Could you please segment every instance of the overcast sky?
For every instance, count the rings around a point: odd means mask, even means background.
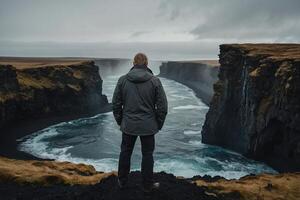
[[[0,0],[0,55],[39,56],[83,56],[106,57],[131,57],[136,51],[144,51],[154,59],[194,59],[217,58],[219,44],[224,43],[247,42],[300,42],[300,0]]]

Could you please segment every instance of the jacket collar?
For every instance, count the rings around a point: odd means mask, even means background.
[[[144,69],[151,73],[152,74],[153,74],[152,70],[145,65],[135,65],[129,70],[131,71],[133,69]]]

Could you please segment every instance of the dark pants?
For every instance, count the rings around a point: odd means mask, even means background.
[[[140,136],[141,145],[142,149],[142,164],[141,169],[143,181],[143,185],[147,186],[148,185],[153,183],[153,166],[154,162],[153,158],[153,154],[155,143],[154,135],[150,135],[148,136]],[[130,171],[130,163],[131,157],[134,147],[135,142],[137,138],[137,136],[130,135],[123,133],[122,136],[121,150],[119,160],[118,172],[118,176],[119,180],[123,182],[127,182],[128,180],[128,175]]]

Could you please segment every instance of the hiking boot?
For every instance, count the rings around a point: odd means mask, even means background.
[[[158,182],[156,182],[149,185],[145,185],[147,186],[144,185],[142,188],[142,190],[146,193],[148,193],[154,190],[159,189],[160,185],[160,183]]]
[[[118,178],[118,186],[120,189],[124,189],[126,187],[127,183],[128,182],[120,181]]]

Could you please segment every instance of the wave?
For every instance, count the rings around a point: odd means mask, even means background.
[[[155,171],[164,171],[180,176],[191,177],[195,175],[219,175],[228,178],[237,178],[251,173],[274,172],[271,168],[260,163],[246,159],[239,154],[214,146],[203,144],[201,141],[201,130],[208,107],[198,99],[190,89],[180,84],[170,80],[162,79],[168,97],[171,96],[170,109],[175,111],[168,114],[164,127],[156,137],[156,150],[154,154],[155,163],[154,167]],[[19,150],[24,151],[38,157],[48,159],[54,159],[60,161],[68,161],[76,163],[84,163],[93,165],[99,171],[107,172],[117,170],[118,162],[119,146],[121,142],[121,133],[113,118],[112,112],[108,112],[90,117],[57,124],[20,139]],[[138,139],[132,158],[132,170],[140,170],[140,164],[141,158],[140,149],[141,147]],[[113,77],[114,80],[107,81],[109,91],[111,96],[117,77]],[[180,116],[177,115],[180,110]]]
[[[177,106],[172,108],[175,110],[192,110],[190,109],[196,110],[200,110],[207,109],[209,108],[205,105],[185,105],[183,106]]]
[[[201,133],[201,131],[199,130],[184,130],[183,134],[184,133],[186,135],[200,135]]]

